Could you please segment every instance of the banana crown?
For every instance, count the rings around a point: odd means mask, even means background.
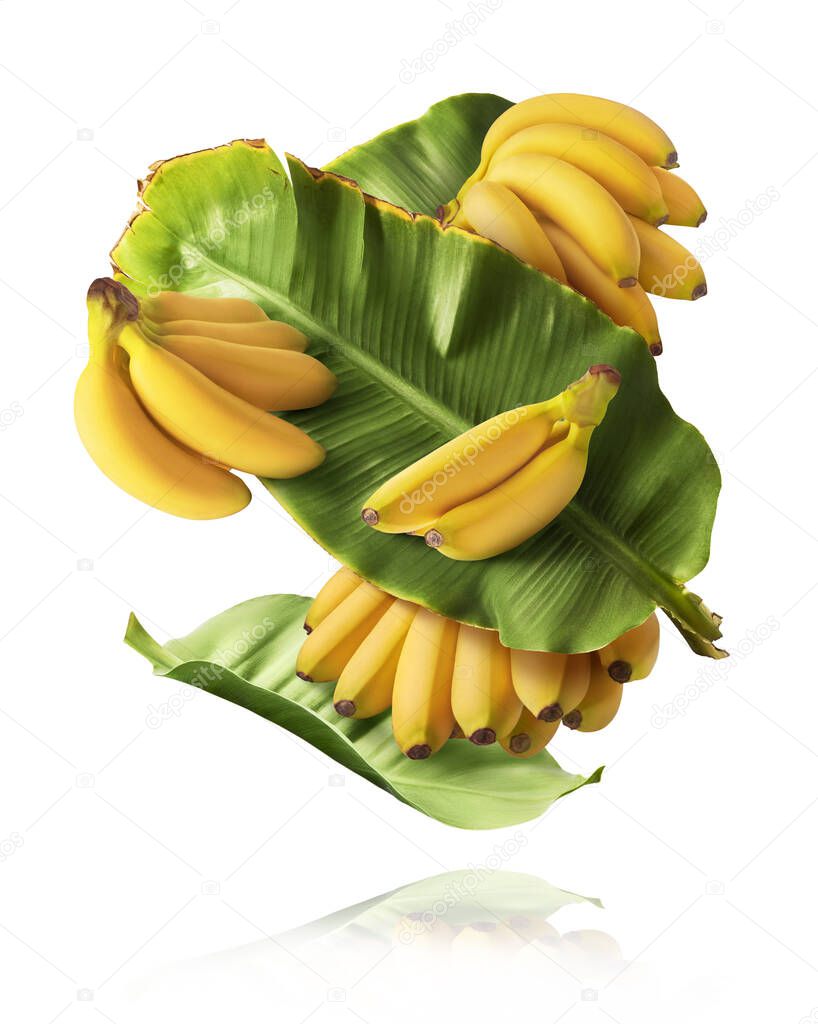
[[[87,293],[88,323],[88,333],[92,357],[100,352],[100,347],[107,348],[118,336],[125,325],[137,321],[139,313],[138,300],[126,287],[110,278],[98,278],[92,282]]]
[[[621,376],[615,368],[604,364],[593,365],[579,380],[568,386],[562,395],[563,414],[566,419],[580,427],[596,427],[604,417],[609,403],[617,392],[621,381]]]

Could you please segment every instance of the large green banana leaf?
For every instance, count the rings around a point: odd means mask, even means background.
[[[159,164],[142,189],[143,210],[134,218],[112,253],[117,268],[136,291],[161,288],[246,296],[303,330],[340,380],[337,396],[320,408],[291,416],[329,451],[323,467],[295,481],[264,481],[276,497],[324,548],[381,587],[463,621],[499,629],[504,643],[513,647],[574,651],[595,649],[644,619],[657,604],[667,609],[695,651],[717,657],[718,620],[682,585],[705,566],[720,480],[714,458],[698,431],[677,417],[659,389],[654,361],[635,332],[617,327],[592,304],[489,242],[363,195],[355,183],[290,160],[291,183],[273,152],[262,142],[238,142]],[[624,383],[593,439],[587,477],[577,497],[546,531],[501,557],[478,563],[455,563],[426,548],[419,538],[383,536],[363,525],[358,512],[374,487],[435,446],[499,411],[554,395],[594,363],[611,363],[621,371]],[[437,198],[419,194],[399,173],[404,139],[431,138],[420,126],[405,126],[371,144],[377,155],[369,188],[380,182],[402,201],[426,208],[447,200],[473,167],[481,133],[498,105],[481,96],[461,98],[436,111],[434,136],[449,142],[425,150],[444,191]],[[359,147],[340,164],[363,177],[366,147]]]
[[[413,761],[403,756],[392,738],[390,713],[362,722],[339,717],[332,707],[332,685],[305,683],[294,675],[296,654],[304,638],[303,623],[311,599],[290,595],[278,595],[249,600],[208,621],[186,637],[159,645],[132,615],[125,641],[150,661],[158,674],[201,688],[248,709],[293,732],[347,767],[416,809],[447,824],[463,828],[486,829],[517,824],[539,816],[555,799],[600,778],[601,768],[587,778],[564,772],[547,752],[522,760],[512,758],[498,745],[480,749],[465,741],[451,741],[429,761]]]

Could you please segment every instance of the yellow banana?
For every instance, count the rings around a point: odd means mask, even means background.
[[[321,589],[311,604],[306,616],[304,624],[305,631],[309,633],[333,610],[348,596],[355,590],[362,581],[360,577],[347,567],[341,567],[327,582]]]
[[[559,719],[544,721],[532,715],[528,709],[524,708],[517,723],[508,735],[500,739],[500,743],[506,751],[516,757],[527,758],[533,756],[543,750],[553,737],[559,726]]]
[[[707,216],[707,211],[695,190],[681,177],[660,167],[653,167],[652,171],[659,185],[669,213],[667,223],[674,225],[697,227],[703,223]]]
[[[366,581],[361,581],[358,587],[327,615],[308,635],[302,645],[296,660],[296,672],[299,677],[312,682],[325,682],[338,680],[345,666],[393,601],[393,597]]]
[[[292,350],[302,352],[306,350],[308,343],[307,337],[300,331],[283,322],[270,320],[264,320],[234,323],[209,322],[201,320],[181,319],[156,323],[148,322],[151,331],[156,334],[187,335],[215,338],[224,341],[267,348]]]
[[[590,671],[590,660],[587,654],[570,655],[556,653],[511,649],[511,664],[513,685],[524,706],[534,717],[546,722],[555,722],[578,705],[587,691]]]
[[[99,279],[92,284],[88,294],[90,355],[76,388],[74,406],[75,421],[82,442],[97,466],[119,487],[142,502],[173,515],[194,519],[213,519],[233,514],[246,506],[251,498],[248,488],[240,478],[179,447],[149,419],[130,387],[123,364],[124,355],[115,342],[124,316],[136,315],[130,294],[120,285],[109,279]]]
[[[539,224],[554,246],[566,271],[570,285],[592,301],[618,325],[632,328],[643,337],[653,355],[661,355],[662,345],[655,310],[643,288],[638,284],[630,288],[619,288],[614,281],[597,266],[571,235],[554,223],[544,218],[538,218]]]
[[[452,709],[455,719],[467,737],[476,745],[492,744],[499,737],[508,735],[521,715],[522,705],[512,683],[509,649],[503,646],[496,631],[481,629],[461,623],[459,627],[452,683]]]
[[[368,498],[362,511],[363,521],[383,533],[402,533],[422,530],[447,510],[479,494],[502,481],[527,462],[547,441],[555,423],[562,414],[562,395],[557,398],[501,413],[446,443],[389,479]]]
[[[185,335],[161,334],[154,339],[164,348],[193,366],[215,383],[260,409],[282,411],[311,408],[323,403],[331,396],[337,385],[336,376],[319,361],[301,352],[246,345],[214,338]]]
[[[412,760],[424,760],[441,748],[452,734],[455,724],[451,701],[452,678],[459,625],[453,620],[419,607],[408,630],[397,666],[392,701],[392,726],[395,739],[402,752]]]
[[[617,371],[607,366],[594,366],[579,383],[588,382],[580,394],[583,403],[575,405],[569,417],[571,421],[567,434],[549,446],[506,480],[479,496],[444,513],[425,534],[426,543],[447,557],[457,560],[477,560],[498,555],[515,547],[548,525],[574,497],[584,478],[592,432],[604,416],[609,402],[618,389],[620,377]]]
[[[463,201],[463,211],[468,224],[479,234],[497,243],[522,260],[563,283],[567,283],[565,271],[552,245],[540,228],[534,216],[522,200],[504,186],[492,181],[479,181],[470,189]]]
[[[704,272],[696,257],[682,245],[666,233],[636,218],[630,217],[631,222],[639,239],[641,254],[639,270],[639,282],[648,294],[677,299],[695,300],[708,293]]]
[[[418,606],[410,602],[396,599],[388,608],[359,646],[344,667],[337,682],[333,697],[335,710],[344,717],[369,718],[387,710],[392,702],[392,694],[398,663],[405,639]]]
[[[181,320],[202,320],[215,323],[236,323],[268,320],[267,315],[257,304],[245,299],[225,297],[211,298],[181,292],[163,291],[153,296],[147,296],[139,299],[140,310],[149,320],[157,322]]]
[[[525,128],[505,140],[495,152],[489,164],[489,175],[492,166],[509,157],[527,153],[534,153],[558,158],[572,164],[591,176],[608,191],[624,210],[654,224],[666,222],[669,213],[660,185],[650,166],[629,148],[602,132],[575,124],[557,123],[541,123]],[[471,220],[465,208],[474,184],[461,198],[467,218]]]
[[[577,707],[563,717],[563,724],[569,728],[585,732],[594,732],[606,727],[614,718],[619,708],[622,698],[623,686],[611,678],[595,652],[591,657],[590,680],[586,695]]]
[[[598,652],[600,661],[613,680],[620,684],[633,680],[645,679],[652,671],[658,656],[660,637],[660,630],[657,616],[654,612],[640,625],[628,631]]]
[[[463,186],[463,191],[483,177],[494,153],[506,140],[518,132],[534,125],[549,123],[567,123],[602,132],[633,151],[648,164],[664,167],[676,167],[678,160],[676,148],[662,129],[645,115],[624,104],[594,96],[570,93],[557,93],[537,96],[516,104],[499,116],[490,127],[483,141],[480,164]]]
[[[639,241],[626,213],[605,188],[583,171],[564,161],[553,157],[534,154],[521,154],[491,165],[486,179],[503,184],[522,199],[528,207],[554,221],[571,234],[601,269],[610,275],[621,288],[636,285],[639,268]]]
[[[143,405],[160,427],[182,444],[221,464],[264,477],[285,478],[301,475],[323,462],[324,449],[295,426],[255,407],[220,387],[192,366],[148,339],[134,326],[130,324],[123,328],[118,340],[128,353],[130,379]]]

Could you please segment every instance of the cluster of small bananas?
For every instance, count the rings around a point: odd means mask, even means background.
[[[139,300],[124,285],[106,277],[93,282],[88,293],[90,359],[76,386],[75,420],[83,444],[100,469],[123,490],[147,504],[174,515],[195,519],[219,518],[240,511],[250,501],[250,490],[230,468],[264,477],[287,478],[309,472],[324,460],[325,450],[297,427],[267,412],[308,408],[321,404],[334,392],[337,378],[320,362],[304,353],[308,339],[293,327],[269,319],[257,304],[237,298],[204,298],[169,291]]]
[[[694,300],[707,293],[703,269],[693,254],[658,227],[663,224],[698,227],[706,218],[706,210],[693,188],[671,170],[678,166],[675,145],[658,125],[636,109],[606,99],[578,94],[552,94],[535,97],[512,106],[494,122],[484,138],[480,164],[450,203],[438,211],[442,222],[477,232],[592,300],[619,325],[633,327],[645,340],[654,356],[663,351],[656,315],[648,295]]]
[[[305,621],[307,636],[297,657],[296,673],[308,682],[335,682],[334,707],[341,716],[365,719],[392,709],[393,735],[401,751],[412,760],[427,759],[451,738],[466,738],[480,747],[497,741],[513,756],[527,759],[545,748],[561,724],[573,730],[595,732],[610,724],[620,707],[624,682],[647,677],[658,656],[659,626],[655,614],[596,653],[566,654],[510,649],[501,644],[498,632],[460,623],[393,596],[366,581],[344,567],[331,578],[312,603]]]

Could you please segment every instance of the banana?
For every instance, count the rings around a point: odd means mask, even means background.
[[[703,223],[707,216],[707,211],[697,193],[683,178],[660,167],[653,167],[652,171],[659,185],[669,213],[667,223],[674,225],[697,227]]]
[[[653,355],[658,356],[663,350],[655,311],[644,289],[638,284],[630,288],[620,288],[600,269],[571,236],[556,224],[544,218],[537,218],[540,226],[555,248],[568,276],[569,284],[592,301],[618,325],[632,328],[643,337]]]
[[[377,715],[388,709],[392,701],[392,694],[397,667],[404,641],[418,606],[410,602],[396,599],[388,608],[359,646],[344,667],[337,682],[333,697],[335,710],[344,717],[367,718]]]
[[[447,510],[472,498],[505,479],[529,460],[547,441],[554,425],[563,413],[562,395],[554,399],[501,413],[449,441],[389,479],[368,498],[361,514],[364,522],[382,532],[403,533],[422,530]]]
[[[181,320],[202,320],[215,323],[235,323],[268,320],[266,313],[257,304],[245,299],[225,297],[204,297],[182,292],[162,291],[153,296],[146,296],[139,300],[140,310],[149,320],[157,322]]]
[[[301,352],[246,345],[205,336],[161,334],[154,339],[165,349],[192,365],[211,380],[233,394],[260,409],[282,411],[311,408],[323,403],[331,396],[338,384],[335,375],[316,359]]]
[[[606,727],[614,718],[619,708],[622,698],[623,686],[610,677],[596,653],[591,657],[590,680],[586,695],[577,707],[563,717],[562,723],[569,728],[585,732],[594,732]]]
[[[570,93],[557,93],[538,96],[513,105],[495,120],[486,134],[482,145],[480,165],[464,184],[461,193],[483,177],[494,154],[505,141],[518,132],[535,125],[550,123],[567,123],[602,132],[636,153],[645,163],[666,168],[677,166],[678,158],[676,148],[662,129],[645,115],[626,105],[594,96]]]
[[[305,632],[310,633],[321,622],[348,596],[355,590],[362,581],[360,577],[347,567],[341,567],[327,582],[321,589],[311,604],[305,619],[304,626]]]
[[[556,722],[580,703],[588,688],[590,669],[590,660],[587,654],[570,655],[556,653],[511,649],[511,665],[513,685],[525,708],[536,718],[547,723]]]
[[[476,232],[500,245],[517,257],[563,283],[567,283],[565,271],[550,241],[543,233],[530,210],[516,195],[504,186],[492,181],[479,181],[469,191],[463,200],[463,213],[469,224]]]
[[[325,454],[323,448],[292,424],[262,411],[220,387],[192,366],[148,339],[131,323],[123,328],[117,342],[128,352],[131,383],[145,409],[161,428],[185,446],[221,464],[264,477],[287,478],[308,472],[322,462]]]
[[[201,320],[181,319],[155,323],[147,320],[147,325],[152,333],[158,334],[185,335],[214,338],[224,341],[267,348],[282,349],[304,352],[308,345],[308,339],[302,332],[281,321],[265,320],[234,323],[210,322]]]
[[[98,279],[89,288],[88,299],[90,357],[77,383],[74,404],[75,421],[82,442],[94,462],[117,486],[142,502],[173,515],[194,519],[211,519],[231,515],[245,507],[251,499],[250,491],[241,479],[179,447],[149,419],[130,387],[123,365],[123,354],[115,342],[122,325],[137,315],[133,298],[124,287],[110,279]]]
[[[442,747],[452,734],[455,724],[451,701],[452,678],[459,625],[453,620],[419,607],[408,630],[397,666],[392,701],[392,724],[395,741],[405,755],[414,760],[426,759]]]
[[[646,292],[667,298],[695,300],[707,294],[707,287],[704,272],[696,257],[677,241],[662,231],[636,218],[630,217],[631,222],[639,239],[641,254],[639,269],[639,282]]]
[[[660,634],[658,618],[654,612],[640,625],[628,631],[599,651],[599,660],[612,679],[620,684],[633,680],[640,680],[646,678],[652,670],[658,657]]]
[[[542,123],[520,130],[501,144],[490,161],[488,173],[493,165],[518,154],[533,153],[559,158],[577,167],[592,177],[607,190],[625,211],[653,224],[664,223],[670,215],[660,185],[651,167],[629,148],[607,135],[575,124],[555,123]],[[460,197],[468,220],[467,199],[475,185]]]
[[[502,645],[497,632],[460,624],[459,628],[452,681],[451,703],[455,719],[467,737],[478,746],[494,743],[497,738],[510,734],[521,714],[522,705],[512,683],[509,649]]]
[[[544,721],[532,715],[528,709],[524,708],[518,721],[510,733],[500,739],[500,743],[507,752],[517,757],[527,758],[533,756],[543,750],[553,737],[559,727],[559,719],[551,721]]]
[[[309,633],[299,651],[296,662],[296,674],[301,678],[311,682],[325,682],[338,680],[350,659],[395,598],[364,580]]]
[[[604,416],[608,403],[618,389],[620,377],[617,371],[608,366],[595,366],[586,375],[590,382],[584,394],[585,406],[575,408],[567,434],[544,450],[506,480],[479,496],[444,513],[425,534],[426,543],[450,559],[471,561],[492,557],[515,547],[547,526],[573,498],[582,483],[587,465],[589,443],[594,429]]]
[[[505,185],[530,208],[556,222],[572,235],[598,265],[622,288],[636,284],[639,267],[639,241],[628,216],[612,196],[592,177],[571,164],[553,157],[534,154],[521,154],[491,165],[486,179]]]

